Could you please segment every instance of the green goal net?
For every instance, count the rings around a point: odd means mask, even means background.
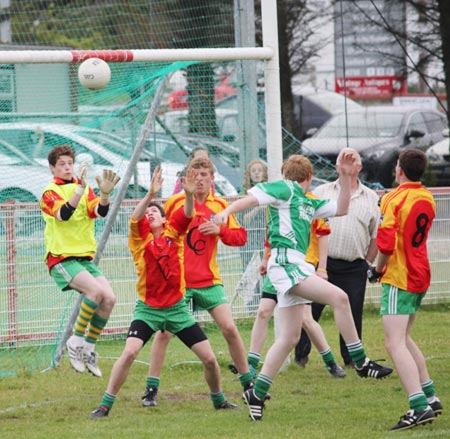
[[[43,189],[51,179],[46,156],[55,145],[68,144],[75,150],[77,163],[85,162],[88,167],[88,181],[95,188],[95,177],[105,168],[110,168],[123,176],[128,172],[138,144],[142,150],[129,178],[122,181],[124,196],[113,222],[105,235],[105,222],[98,221],[96,228],[97,239],[107,236],[99,265],[112,284],[119,299],[105,333],[108,338],[123,337],[129,323],[135,299],[135,273],[127,247],[127,222],[132,207],[148,188],[152,170],[157,164],[162,166],[164,181],[161,198],[169,197],[192,149],[199,145],[207,146],[216,168],[215,185],[217,193],[231,199],[239,194],[247,162],[255,158],[267,159],[263,61],[242,59],[201,62],[197,60],[148,62],[125,59],[129,50],[234,48],[243,45],[241,17],[233,1],[200,0],[70,1],[44,1],[13,0],[0,3],[0,55],[9,61],[0,63],[0,267],[5,276],[0,277],[0,377],[33,369],[42,370],[54,364],[56,351],[79,295],[59,291],[46,271],[44,262],[43,225],[38,204]],[[244,249],[220,248],[219,261],[227,292],[236,318],[254,316],[254,303],[248,292],[256,287],[245,276],[249,263],[255,264],[254,256],[264,243],[257,241],[248,243]],[[122,61],[110,58],[111,79],[104,88],[93,90],[86,89],[78,79],[79,62],[59,62],[50,58],[57,53],[85,54],[94,50],[125,54]],[[301,143],[287,132],[283,132],[284,155],[300,152]],[[39,62],[32,60],[34,54],[44,51],[50,56]],[[254,233],[264,231],[265,224],[254,223],[251,228]],[[24,55],[13,61],[7,56],[12,53]],[[199,320],[208,320],[209,315],[199,314]],[[327,163],[319,169],[332,169]]]

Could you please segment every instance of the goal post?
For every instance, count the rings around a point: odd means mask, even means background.
[[[24,160],[34,158],[37,149],[44,151],[50,141],[55,142],[67,133],[47,131],[46,119],[57,125],[62,121],[80,125],[80,130],[72,136],[84,146],[89,146],[81,130],[107,125],[115,117],[135,122],[140,119],[140,131],[132,134],[129,142],[134,146],[125,160],[115,165],[127,167],[122,174],[123,187],[134,187],[138,195],[139,178],[134,174],[137,160],[142,152],[146,130],[158,121],[157,103],[164,91],[163,77],[202,63],[263,60],[265,89],[265,140],[270,179],[279,176],[282,160],[282,149],[277,30],[273,19],[276,15],[276,1],[262,0],[264,47],[209,48],[189,49],[63,50],[11,50],[12,46],[0,51],[0,79],[9,81],[9,69],[13,68],[22,81],[23,87],[16,92],[26,111],[0,98],[0,120],[15,132],[22,128],[22,121],[37,121],[30,138],[22,138],[23,152],[19,156]],[[9,218],[14,217],[14,227],[9,227],[6,222],[7,232],[12,231],[10,240],[18,247],[13,283],[8,283],[9,298],[5,329],[13,320],[15,332],[5,332],[0,318],[0,347],[7,351],[7,361],[16,364],[20,361],[20,370],[26,370],[28,360],[22,356],[20,347],[31,348],[42,345],[47,353],[51,347],[52,367],[59,364],[64,345],[79,309],[80,297],[76,292],[67,299],[58,297],[51,316],[46,307],[33,296],[24,307],[23,291],[26,287],[20,280],[32,274],[36,283],[29,287],[47,291],[48,297],[57,297],[57,290],[42,265],[42,224],[35,201],[39,200],[39,191],[31,192],[32,198],[24,197],[26,183],[23,190],[15,189],[20,195],[7,213]],[[111,64],[113,93],[107,90],[85,91],[77,82],[75,70],[79,63],[94,56]],[[125,189],[116,191],[110,214],[106,221],[101,222],[96,234],[99,244],[95,262],[100,264],[106,244],[110,245],[111,229],[123,225],[126,221],[115,221],[115,217],[129,215],[130,207],[125,211],[118,211],[123,200],[128,194]],[[116,304],[114,325],[108,325],[104,334],[115,334],[127,329],[130,312],[131,299],[125,304]],[[87,110],[71,111],[74,93],[89,96]],[[123,259],[123,237],[126,233],[116,231],[112,245]],[[50,177],[44,153],[39,158],[42,168],[38,175],[44,185]],[[60,302],[65,312],[58,314],[59,326],[43,331],[39,328],[54,319]],[[145,80],[140,81],[144,75],[139,69],[126,70],[124,66],[143,65],[155,65],[155,72],[146,72]],[[42,110],[26,100],[34,94],[32,102],[47,100],[53,104],[51,110]],[[63,67],[67,68],[68,81],[52,82],[52,74],[60,74]],[[14,146],[15,138],[0,135],[0,148]],[[116,108],[119,94],[130,97],[131,101]],[[26,355],[42,369],[42,362],[30,350]],[[113,84],[115,72],[120,72],[121,84]],[[111,108],[109,115],[103,115],[101,111],[105,104]],[[135,292],[124,285],[125,294],[135,296]],[[135,80],[136,88],[130,91],[125,86]],[[62,89],[66,91],[61,99],[53,99]],[[10,374],[0,364],[0,376]],[[33,263],[20,264],[23,255]],[[6,209],[0,209],[0,230],[2,226],[2,216]],[[39,87],[45,81],[50,81],[50,87]],[[26,150],[28,140],[35,150]],[[8,199],[14,193],[3,195]],[[148,170],[155,164],[151,160]],[[45,94],[53,87],[52,94]],[[0,204],[4,202],[0,192]],[[11,305],[18,309],[10,310]]]

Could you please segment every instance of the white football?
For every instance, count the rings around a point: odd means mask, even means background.
[[[111,77],[111,71],[109,66],[106,62],[101,59],[97,58],[88,58],[80,64],[78,71],[78,77],[81,84],[85,87],[91,90],[96,90],[101,89],[108,85]]]

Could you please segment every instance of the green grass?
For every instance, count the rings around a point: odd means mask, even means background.
[[[307,368],[301,369],[293,363],[277,376],[271,389],[272,399],[268,402],[263,422],[249,422],[246,408],[240,400],[241,391],[237,378],[228,371],[229,356],[222,337],[212,325],[207,325],[206,330],[222,367],[223,387],[229,400],[238,403],[245,409],[241,412],[214,410],[208,397],[201,366],[193,361],[195,357],[176,339],[171,343],[162,377],[158,407],[145,409],[141,407],[140,398],[145,386],[148,358],[148,347],[144,348],[120,392],[115,405],[108,418],[99,420],[89,420],[89,412],[97,406],[106,387],[112,365],[122,349],[124,341],[99,345],[100,361],[104,376],[101,380],[86,374],[76,374],[70,367],[65,357],[60,368],[43,373],[26,374],[0,379],[0,430],[2,438],[139,438],[143,437],[158,438],[291,438],[322,439],[443,438],[450,438],[450,417],[446,411],[434,423],[405,432],[391,433],[387,431],[408,408],[406,395],[395,372],[391,377],[380,381],[359,378],[351,369],[345,379],[333,379],[324,368],[318,354],[312,352]],[[428,366],[445,410],[450,406],[448,323],[448,306],[422,309],[416,322],[414,336],[428,360]],[[374,309],[367,308],[364,320],[364,340],[368,353],[373,359],[386,358],[381,320]],[[322,323],[332,348],[338,353],[338,340],[331,313],[327,310]],[[251,328],[250,321],[239,325],[247,347]]]

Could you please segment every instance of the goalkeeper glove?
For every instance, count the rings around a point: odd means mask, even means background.
[[[100,193],[100,198],[104,201],[108,201],[110,193],[112,192],[114,188],[120,180],[120,176],[118,176],[113,170],[104,169],[102,177],[96,175],[96,179]]]

